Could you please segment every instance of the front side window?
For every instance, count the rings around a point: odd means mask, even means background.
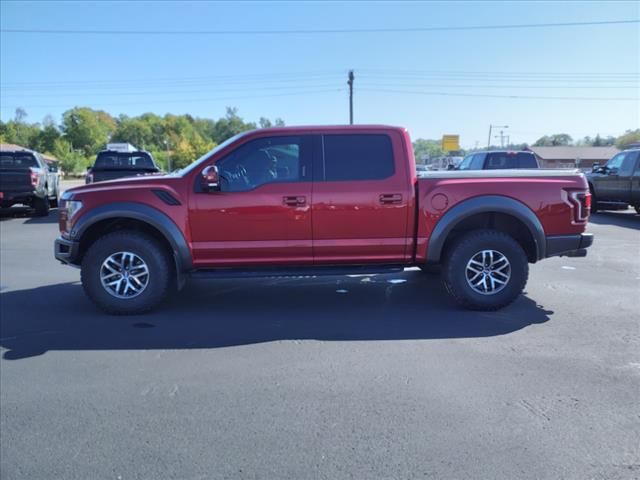
[[[220,175],[222,191],[234,192],[251,190],[265,184],[277,182],[298,182],[307,180],[307,169],[302,157],[303,145],[302,136],[289,136],[287,137],[269,137],[253,140],[241,146],[227,156],[216,163]]]
[[[472,154],[465,157],[459,165],[458,168],[460,170],[468,170],[471,168],[471,164],[473,159],[475,155]]]
[[[323,135],[323,171],[325,181],[381,180],[394,175],[394,160],[391,139],[386,135],[376,134]]]
[[[615,169],[613,168],[619,169],[622,165],[623,161],[625,158],[626,154],[624,152],[616,155],[608,161],[606,165],[608,169]]]

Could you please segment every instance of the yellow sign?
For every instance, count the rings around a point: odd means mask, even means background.
[[[459,139],[459,135],[443,135],[442,140],[442,149],[445,151],[455,151],[460,150]]]

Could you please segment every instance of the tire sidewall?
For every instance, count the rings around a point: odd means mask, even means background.
[[[445,281],[447,288],[464,306],[475,309],[497,309],[514,301],[522,292],[528,276],[528,263],[527,258],[521,246],[511,237],[496,231],[478,231],[464,236],[453,248],[446,264]],[[496,294],[484,295],[473,290],[466,280],[466,266],[470,259],[481,250],[492,250],[500,252],[508,259],[511,267],[511,274],[506,286]]]
[[[149,237],[135,233],[116,232],[108,235],[98,240],[90,247],[82,261],[82,283],[86,293],[93,302],[108,313],[123,314],[131,314],[142,313],[150,310],[163,299],[169,284],[169,266],[166,256],[158,242]],[[141,258],[146,264],[149,270],[149,282],[143,292],[132,298],[118,298],[112,295],[103,287],[100,277],[100,271],[103,263],[110,255],[124,251],[132,252]]]

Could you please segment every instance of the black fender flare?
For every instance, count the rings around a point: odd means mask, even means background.
[[[523,203],[508,197],[495,195],[488,195],[476,197],[460,202],[447,211],[436,224],[429,238],[427,252],[427,262],[439,262],[447,236],[453,230],[457,224],[467,218],[477,214],[494,212],[508,214],[520,220],[529,230],[535,243],[537,260],[545,258],[546,252],[546,236],[540,221],[533,211]]]
[[[178,226],[164,213],[154,208],[140,203],[128,202],[113,202],[92,209],[80,217],[70,233],[71,240],[79,241],[83,235],[90,227],[98,222],[109,219],[122,218],[134,219],[145,223],[153,227],[161,233],[167,241],[171,245],[178,273],[185,272],[192,269],[192,259],[189,247],[185,238]]]

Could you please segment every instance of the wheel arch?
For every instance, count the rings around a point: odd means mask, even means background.
[[[538,218],[531,209],[519,201],[508,197],[496,195],[476,197],[460,202],[446,212],[437,223],[430,235],[427,250],[427,262],[436,263],[440,261],[448,243],[455,237],[455,233],[462,229],[466,231],[465,227],[486,228],[493,228],[510,233],[518,240],[527,254],[529,261],[533,263],[545,257],[546,253],[546,238],[543,226]]]
[[[80,218],[71,232],[71,238],[80,242],[78,262],[80,262],[84,254],[89,247],[102,233],[128,227],[137,230],[153,235],[169,247],[175,261],[176,271],[179,273],[189,271],[192,267],[192,260],[190,250],[187,241],[178,226],[164,213],[154,208],[142,204],[126,202],[116,202],[92,209]]]

